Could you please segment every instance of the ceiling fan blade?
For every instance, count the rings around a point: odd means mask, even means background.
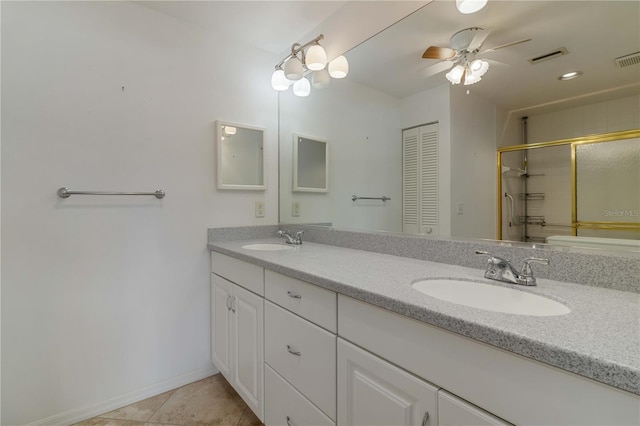
[[[455,56],[457,52],[453,49],[444,47],[432,46],[426,49],[421,58],[428,59],[449,59]]]
[[[519,44],[531,41],[530,37],[529,39],[525,39],[513,42],[508,43],[490,48],[485,50],[479,53],[481,54],[493,51],[507,47],[513,46]]]
[[[487,38],[490,35],[491,31],[487,30],[483,30],[477,32],[472,40],[469,44],[468,51],[472,52],[475,50],[480,49]]]
[[[418,75],[422,78],[427,78],[447,70],[451,68],[454,64],[454,61],[446,60],[429,66],[418,71]]]
[[[512,65],[504,62],[494,60],[492,59],[484,58],[482,59],[486,61],[492,66],[510,66]]]

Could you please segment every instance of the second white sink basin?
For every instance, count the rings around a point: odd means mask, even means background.
[[[291,250],[294,248],[288,245],[282,244],[260,243],[256,244],[250,244],[242,246],[242,248],[250,250],[267,251],[274,251]]]
[[[475,282],[449,279],[435,279],[418,281],[412,284],[413,288],[429,296],[449,302],[490,311],[522,315],[539,316],[552,316],[568,314],[571,310],[561,303],[545,297],[516,289]]]

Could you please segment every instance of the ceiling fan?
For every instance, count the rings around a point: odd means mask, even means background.
[[[524,39],[508,43],[484,50],[481,49],[490,32],[479,27],[471,27],[459,31],[450,37],[450,47],[429,46],[421,57],[425,59],[438,59],[443,60],[419,71],[423,79],[450,69],[446,76],[452,84],[458,84],[462,82],[466,85],[477,83],[487,71],[489,66],[489,61],[478,57],[483,54],[529,41],[532,39]]]

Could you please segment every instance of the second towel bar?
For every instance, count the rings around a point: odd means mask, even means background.
[[[389,199],[391,198],[385,196],[379,197],[362,197],[355,195],[352,196],[352,201],[361,200],[361,199],[368,200],[380,200],[384,202],[392,199]]]

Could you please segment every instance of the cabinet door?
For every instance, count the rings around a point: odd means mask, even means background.
[[[234,284],[233,289],[234,296],[232,303],[233,325],[232,330],[233,348],[232,352],[234,369],[232,384],[239,394],[260,420],[263,420],[263,376],[264,346],[263,323],[264,302],[263,298]]]
[[[339,338],[338,343],[338,367],[337,371],[338,381],[337,393],[338,409],[338,425],[382,426],[391,425],[431,426],[437,424],[437,388],[401,369]]]
[[[441,389],[438,393],[438,404],[439,411],[438,416],[438,424],[442,426],[506,426],[510,424],[451,394]]]
[[[232,353],[231,328],[232,312],[230,307],[232,298],[232,283],[214,274],[211,274],[211,334],[212,332],[211,350],[212,362],[220,371],[228,381],[232,382]]]

